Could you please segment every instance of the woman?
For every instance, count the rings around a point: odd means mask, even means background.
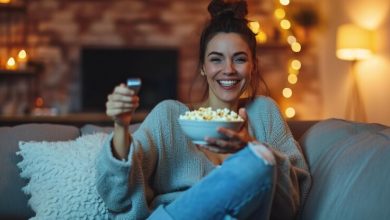
[[[163,101],[154,108],[134,134],[130,134],[128,129],[134,110],[138,107],[139,99],[134,92],[123,85],[117,86],[109,96],[106,105],[108,115],[114,118],[114,132],[107,140],[98,160],[98,191],[114,219],[250,219],[292,219],[296,217],[300,205],[309,189],[310,179],[308,169],[300,149],[293,137],[274,102],[265,96],[258,96],[259,75],[257,70],[255,37],[246,24],[247,6],[245,1],[231,1],[213,0],[208,7],[212,19],[203,31],[200,42],[200,74],[207,83],[207,94],[202,102],[188,105],[173,100]],[[228,136],[229,140],[207,138],[208,146],[196,146],[183,134],[178,123],[179,115],[199,107],[228,108],[239,113],[247,123],[238,133],[221,127],[218,131]],[[250,98],[239,99],[244,94]]]

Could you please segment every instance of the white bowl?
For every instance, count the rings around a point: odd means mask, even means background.
[[[242,121],[205,121],[189,120],[179,119],[179,123],[182,129],[186,136],[187,136],[191,139],[193,143],[203,145],[207,145],[207,142],[205,140],[205,136],[209,137],[223,139],[227,139],[227,137],[221,133],[216,130],[220,127],[223,127],[237,131],[240,129],[244,122]]]

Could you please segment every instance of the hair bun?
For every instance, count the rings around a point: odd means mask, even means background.
[[[208,6],[208,10],[212,18],[213,19],[222,16],[230,16],[239,19],[245,19],[245,18],[248,13],[247,6],[247,2],[244,0],[212,0]]]

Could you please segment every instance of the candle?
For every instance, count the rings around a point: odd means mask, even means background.
[[[23,70],[26,68],[27,60],[27,55],[26,51],[22,49],[22,50],[19,51],[17,60],[18,62],[18,67]]]
[[[16,63],[14,58],[12,57],[10,57],[7,62],[6,65],[6,69],[9,70],[15,70],[16,68]]]

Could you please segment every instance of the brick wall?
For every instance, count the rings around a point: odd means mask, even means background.
[[[42,96],[49,106],[59,108],[62,112],[77,111],[80,107],[79,99],[80,89],[80,48],[87,46],[144,47],[148,48],[169,47],[178,48],[180,56],[179,65],[178,89],[179,99],[186,101],[185,93],[191,84],[197,63],[197,44],[200,31],[207,18],[206,9],[208,1],[163,1],[155,0],[147,1],[139,0],[91,1],[60,1],[43,0],[41,1],[31,1],[29,5],[29,23],[30,27],[28,40],[31,54],[34,60],[44,63],[45,69],[40,78],[39,89]]]
[[[80,110],[80,49],[87,46],[142,47],[148,48],[169,47],[178,48],[180,56],[179,62],[178,90],[179,100],[188,101],[187,94],[196,74],[198,41],[200,33],[204,24],[208,18],[207,7],[209,0],[116,0],[109,1],[95,0],[30,0],[28,7],[28,17],[29,27],[28,42],[30,54],[33,60],[44,64],[44,70],[39,76],[39,92],[48,106],[57,108],[62,113],[74,112]],[[276,100],[280,99],[280,92],[286,81],[286,64],[291,56],[290,51],[270,50],[263,52],[260,47],[260,61],[265,78],[272,89]],[[306,60],[306,70],[302,71],[301,76],[307,75],[306,79],[301,77],[304,82],[298,87],[300,92],[295,97],[295,101],[302,111],[306,108],[305,99],[309,98],[312,103],[311,111],[319,108],[319,95],[317,71],[312,51],[307,50],[302,60]],[[269,21],[273,11],[273,1],[266,1],[248,0],[249,8],[249,18],[254,19],[259,19],[263,21],[263,27],[272,31],[274,24]],[[194,99],[199,98],[199,85],[195,84],[195,90],[192,94]]]

